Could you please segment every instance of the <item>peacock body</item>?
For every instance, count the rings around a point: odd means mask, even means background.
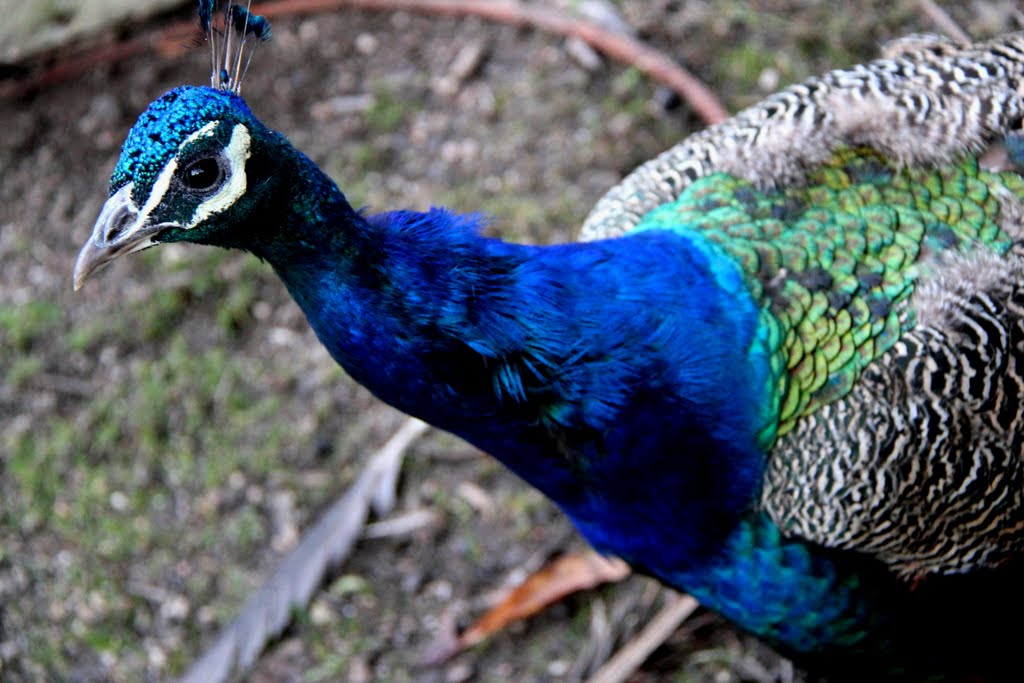
[[[962,48],[933,37],[914,37],[894,45],[888,58],[804,82],[690,139],[629,175],[594,208],[579,243],[545,246],[512,244],[481,236],[482,218],[438,209],[370,214],[354,210],[337,186],[282,135],[264,127],[226,79],[219,87],[179,87],[152,103],[130,132],[111,180],[110,196],[76,265],[75,285],[114,257],[165,242],[183,241],[247,250],[272,265],[333,357],[356,379],[388,403],[462,437],[490,453],[557,503],[595,547],[693,595],[739,625],[825,671],[869,679],[1010,678],[1012,645],[1022,633],[1001,625],[998,615],[1024,609],[1019,583],[1024,542],[1024,453],[1020,433],[1024,371],[1024,182],[1018,164],[1024,34]],[[1005,140],[1007,153],[980,154]]]

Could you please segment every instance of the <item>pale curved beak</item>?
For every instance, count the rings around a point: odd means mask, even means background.
[[[73,278],[74,289],[78,290],[91,274],[109,262],[123,255],[137,252],[154,245],[153,237],[169,225],[165,224],[151,224],[146,216],[141,216],[131,197],[132,184],[128,184],[113,195],[106,201],[94,226],[92,234],[79,252],[74,269]]]

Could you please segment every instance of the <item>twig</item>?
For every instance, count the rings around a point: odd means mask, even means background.
[[[931,0],[918,0],[918,6],[922,14],[926,16],[937,28],[955,41],[963,45],[970,45],[972,41],[971,37],[951,18],[947,12]]]
[[[289,15],[302,15],[346,8],[379,11],[402,11],[451,16],[476,16],[496,22],[528,27],[565,37],[579,38],[610,57],[631,65],[678,93],[707,124],[717,123],[728,116],[728,112],[711,90],[668,56],[633,37],[607,28],[598,23],[540,5],[528,4],[515,0],[278,0],[258,6],[260,13],[271,18]],[[182,22],[146,39],[140,38],[121,45],[71,56],[39,74],[20,81],[0,83],[0,97],[11,97],[73,77],[99,65],[139,53],[151,45],[179,42],[194,29],[194,22]]]
[[[428,424],[410,417],[384,446],[371,457],[363,471],[342,498],[329,508],[295,548],[283,559],[270,577],[246,602],[237,618],[221,632],[217,639],[180,679],[181,683],[222,683],[249,670],[269,641],[281,633],[291,621],[293,610],[305,607],[329,571],[336,569],[345,559],[364,530],[372,500],[378,492],[381,480],[394,481],[393,472],[400,468],[404,451],[428,429]]]
[[[362,536],[365,539],[376,539],[408,535],[425,528],[437,524],[440,518],[436,511],[429,509],[418,509],[398,516],[372,523],[367,525]]]
[[[629,643],[621,649],[590,678],[587,683],[622,683],[642,664],[657,647],[661,645],[698,606],[697,600],[687,595],[673,593],[669,601],[637,636]]]

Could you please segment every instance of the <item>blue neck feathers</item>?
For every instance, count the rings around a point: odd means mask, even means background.
[[[665,562],[682,568],[710,558],[756,497],[764,457],[756,442],[767,393],[767,363],[756,346],[757,310],[734,266],[681,234],[656,230],[617,240],[541,247],[511,244],[479,235],[480,218],[434,209],[424,213],[401,211],[368,216],[352,210],[335,186],[294,196],[324,198],[314,206],[294,206],[283,215],[263,217],[277,224],[258,226],[246,247],[272,264],[334,358],[358,381],[388,403],[462,437],[495,456],[561,506],[595,546],[644,566]],[[680,521],[667,529],[666,510]]]

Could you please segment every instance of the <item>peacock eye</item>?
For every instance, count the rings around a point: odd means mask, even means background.
[[[221,165],[215,157],[204,157],[193,162],[185,168],[182,179],[185,186],[193,191],[205,191],[213,189],[221,182],[223,175]]]

